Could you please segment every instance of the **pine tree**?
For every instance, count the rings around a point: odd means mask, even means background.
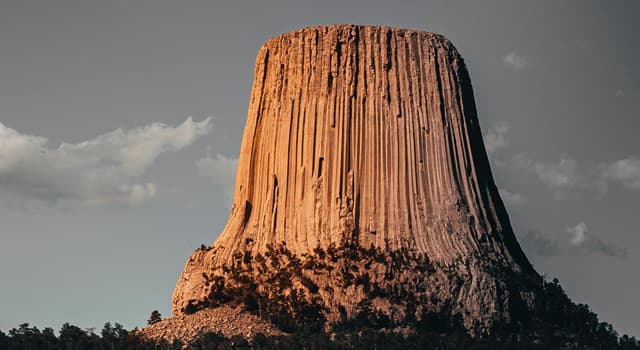
[[[150,325],[154,324],[161,321],[162,319],[161,315],[162,316],[160,312],[156,310],[153,310],[151,314],[149,319],[147,320],[147,324]]]

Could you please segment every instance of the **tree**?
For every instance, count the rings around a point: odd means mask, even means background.
[[[149,319],[147,321],[148,325],[151,325],[160,322],[162,319],[161,315],[162,316],[160,312],[156,310],[153,310],[151,314]]]
[[[92,344],[92,340],[86,332],[77,326],[71,325],[68,323],[64,323],[60,329],[58,338],[59,344],[60,349],[69,350],[89,350],[93,348]]]
[[[34,349],[39,349],[43,348],[40,343],[41,334],[40,330],[36,327],[29,327],[29,323],[20,324],[18,329],[14,328],[14,329],[9,330],[9,336],[12,338],[10,342],[13,346],[9,345],[9,349],[22,349],[29,350]]]
[[[115,322],[115,327],[110,324],[112,323],[106,322],[101,332],[102,338],[103,348],[110,350],[122,349],[123,350],[127,348],[128,331],[125,330],[121,324]]]

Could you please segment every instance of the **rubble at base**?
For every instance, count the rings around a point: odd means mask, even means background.
[[[166,318],[159,322],[148,326],[138,331],[138,335],[145,340],[158,342],[163,341],[171,344],[177,339],[186,345],[190,343],[199,336],[211,332],[216,333],[228,338],[235,336],[241,336],[248,340],[252,339],[256,334],[261,333],[269,337],[287,335],[268,322],[256,316],[245,311],[240,307],[235,308],[226,305],[221,307],[204,309],[192,314],[181,314]]]

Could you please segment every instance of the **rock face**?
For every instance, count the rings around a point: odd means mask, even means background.
[[[483,333],[497,320],[513,319],[518,308],[526,307],[531,294],[507,286],[504,276],[517,276],[535,281],[539,279],[517,242],[492,177],[477,118],[472,88],[464,61],[449,40],[440,35],[420,31],[371,26],[339,25],[307,28],[268,40],[258,52],[251,96],[238,165],[234,197],[229,222],[211,248],[196,250],[188,261],[173,294],[173,313],[178,314],[229,301],[233,288],[250,288],[266,303],[276,295],[291,296],[316,307],[326,320],[334,323],[362,312],[362,303],[393,320],[443,311],[461,315],[468,329]],[[397,296],[399,288],[407,289],[420,307],[408,306]],[[271,273],[275,279],[290,269],[289,284],[274,286],[274,280],[264,279]],[[349,281],[365,275],[367,282]]]

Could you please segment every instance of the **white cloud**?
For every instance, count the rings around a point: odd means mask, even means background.
[[[570,188],[577,185],[577,174],[578,164],[576,160],[564,156],[558,161],[549,163],[531,160],[527,155],[520,154],[513,157],[512,164],[516,167],[532,173],[544,184],[553,188]]]
[[[501,197],[507,204],[516,205],[523,203],[524,199],[522,195],[518,193],[511,192],[505,189],[500,188],[499,191]]]
[[[631,157],[613,162],[602,166],[602,176],[607,179],[620,182],[625,186],[634,189],[640,190],[640,159]]]
[[[587,225],[583,222],[581,222],[576,225],[566,229],[566,232],[570,234],[570,243],[575,246],[579,246],[584,243],[588,229]]]
[[[188,117],[181,125],[174,127],[159,123],[155,123],[129,130],[118,129],[86,141],[73,144],[63,143],[57,148],[49,148],[45,137],[23,134],[0,123],[0,186],[1,191],[0,199],[7,201],[27,201],[31,200],[56,203],[65,202],[80,204],[139,203],[154,197],[158,188],[152,183],[139,184],[135,182],[161,153],[179,151],[201,136],[209,133],[212,127],[211,117],[196,123]]]
[[[584,195],[594,196],[599,199],[603,198],[612,184],[618,183],[627,188],[634,190],[640,190],[640,158],[633,156],[610,162],[579,161],[563,154],[557,161],[543,161],[532,159],[529,155],[520,153],[509,158],[490,157],[492,164],[501,171],[520,170],[524,176],[532,176],[553,191],[556,199],[564,199],[580,197]],[[484,139],[487,151],[490,154],[501,148],[505,147],[508,143],[507,135],[510,127],[504,121],[486,130],[484,134]],[[520,203],[521,198],[501,188],[501,195],[506,202],[512,204]]]
[[[550,256],[570,254],[595,253],[618,258],[624,258],[628,255],[627,250],[610,243],[608,243],[599,238],[588,233],[588,227],[583,221],[573,226],[566,228],[565,231],[569,236],[568,242],[545,235],[538,231],[528,231],[520,240],[524,249],[529,253],[545,257]]]
[[[593,163],[583,163],[567,156],[563,156],[557,161],[551,162],[535,161],[525,155],[520,154],[513,157],[509,164],[515,168],[524,171],[524,173],[533,175],[544,185],[554,191],[554,196],[558,199],[567,199],[571,197],[580,197],[584,195],[590,195],[600,199],[608,192],[608,184],[599,173],[599,169],[597,165]]]
[[[612,244],[606,242],[595,236],[588,234],[589,228],[585,223],[581,221],[576,226],[569,227],[565,230],[569,235],[569,243],[574,247],[583,250],[602,254],[614,257],[621,257],[623,258],[627,256],[627,251],[624,249]]]
[[[484,137],[484,141],[487,152],[491,154],[497,149],[502,148],[506,146],[508,142],[506,135],[509,130],[509,125],[505,122],[501,122],[495,126],[490,128],[485,132]]]
[[[515,70],[521,70],[529,66],[530,64],[528,60],[523,56],[519,55],[516,51],[512,51],[503,57],[503,62],[510,67]]]
[[[237,166],[237,159],[227,157],[218,153],[215,158],[207,157],[197,160],[196,165],[200,174],[210,179],[218,188],[223,189],[228,197],[231,196],[233,189],[235,177],[235,173]]]
[[[558,188],[569,188],[577,185],[577,162],[573,159],[564,157],[555,163],[546,163],[537,162],[533,163],[533,168],[541,182],[551,187]]]

